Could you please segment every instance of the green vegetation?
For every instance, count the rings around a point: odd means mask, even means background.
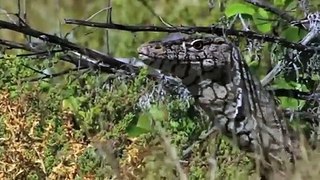
[[[30,66],[40,70],[48,69],[59,72],[70,67],[70,64],[62,63],[55,57],[48,59],[33,59],[17,57],[17,51],[8,52],[0,61],[0,179],[111,179],[117,175],[120,179],[179,179],[184,172],[189,179],[207,179],[213,175],[218,179],[253,179],[257,177],[255,163],[250,159],[250,155],[240,151],[230,143],[228,139],[218,133],[214,133],[204,142],[196,143],[185,160],[179,161],[176,156],[181,157],[186,149],[192,145],[208,128],[208,121],[192,106],[194,102],[184,101],[173,96],[165,96],[164,101],[156,101],[148,108],[140,108],[139,101],[142,96],[153,91],[156,83],[146,77],[146,70],[142,69],[135,77],[124,77],[91,70],[84,70],[55,78],[31,82],[23,80],[28,77],[38,77],[37,73],[25,66]],[[227,1],[225,10],[218,6],[225,1],[217,1],[215,7],[210,12],[206,1],[195,0],[191,1],[181,0],[172,1],[166,0],[152,0],[147,2],[158,15],[171,24],[201,25],[205,26],[225,20],[222,15],[231,19],[238,13],[243,13],[243,17],[252,22],[256,32],[270,34],[274,29],[290,41],[296,41],[302,38],[305,32],[300,32],[295,28],[283,26],[275,27],[276,21],[264,21],[263,18],[273,19],[278,17],[259,8],[234,0]],[[65,34],[75,26],[59,24],[65,18],[74,18],[85,19],[107,5],[105,0],[91,1],[78,0],[60,1],[32,0],[27,2],[28,20],[31,26],[45,32]],[[112,4],[112,18],[114,22],[126,24],[161,24],[161,22],[141,1],[115,0]],[[110,54],[119,57],[128,57],[137,56],[136,49],[143,42],[163,37],[165,33],[130,33],[122,31],[109,31],[109,40]],[[306,145],[302,148],[303,160],[297,163],[297,171],[287,179],[317,179],[320,173],[319,150],[312,150]],[[105,30],[82,27],[78,27],[72,34],[70,40],[84,46],[106,52]],[[271,44],[256,52],[245,54],[245,58],[256,75],[262,77],[269,65]],[[23,42],[23,36],[15,33],[0,30],[0,39],[4,38]],[[275,84],[276,87],[288,87],[298,89],[306,89],[302,85],[278,79]],[[0,0],[1,8],[16,12],[16,1]],[[297,101],[281,98],[282,107],[296,108],[302,104]],[[296,2],[291,0],[274,1],[278,7],[289,10]],[[255,63],[254,56],[260,54],[263,62],[259,66]],[[96,21],[105,21],[105,12],[92,19]],[[297,11],[291,15],[302,18],[302,13]],[[311,1],[316,7],[317,1]],[[237,22],[236,27],[241,27]]]
[[[111,89],[102,87],[112,75],[101,74],[97,72],[83,73],[79,72],[65,76],[65,82],[41,81],[15,83],[26,76],[35,75],[34,71],[26,69],[20,70],[24,62],[32,60],[10,57],[0,61],[0,66],[6,68],[6,73],[2,73],[1,80],[1,118],[0,123],[1,127],[2,149],[0,158],[3,165],[1,169],[3,177],[12,179],[25,177],[36,178],[47,177],[54,178],[91,178],[108,177],[118,173],[123,177],[138,179],[142,177],[149,178],[158,176],[175,179],[177,175],[174,171],[174,163],[170,157],[157,128],[152,124],[160,122],[168,135],[172,148],[182,150],[191,145],[190,143],[198,138],[201,132],[206,129],[205,122],[198,117],[190,115],[190,105],[186,102],[168,96],[165,104],[157,103],[147,110],[137,108],[139,98],[155,85],[145,77],[144,69],[135,79],[125,81],[113,79]],[[233,176],[238,173],[246,176],[252,165],[248,159],[238,158],[240,152],[234,148],[225,139],[217,151],[216,136],[202,144],[198,144],[192,151],[189,164],[185,164],[188,175],[191,179],[205,178],[209,168],[206,162],[211,152],[218,151],[217,162],[223,162],[217,175],[222,177]],[[241,171],[237,170],[239,164],[244,165]],[[179,155],[183,152],[178,151]]]

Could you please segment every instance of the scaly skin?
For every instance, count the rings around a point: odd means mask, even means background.
[[[215,125],[225,134],[236,141],[240,149],[261,154],[266,158],[275,157],[280,159],[281,154],[291,154],[291,143],[288,131],[288,127],[284,120],[279,118],[276,109],[274,98],[270,93],[263,89],[259,81],[250,74],[249,69],[239,53],[238,48],[227,42],[224,38],[212,35],[192,35],[164,41],[153,41],[142,45],[138,48],[139,58],[152,67],[160,70],[164,73],[173,75],[179,77],[195,99],[198,104],[203,108]]]

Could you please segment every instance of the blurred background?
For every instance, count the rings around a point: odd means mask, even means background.
[[[27,16],[27,23],[32,27],[37,30],[52,34],[56,34],[63,37],[75,27],[75,25],[68,25],[64,24],[64,18],[71,18],[84,20],[101,10],[106,9],[93,17],[90,21],[102,22],[106,22],[108,18],[108,14],[106,10],[112,4],[112,21],[118,23],[136,25],[142,24],[147,25],[155,24],[156,25],[164,25],[158,16],[162,18],[165,23],[176,25],[209,25],[217,21],[222,14],[220,5],[224,5],[222,1],[215,1],[213,9],[209,10],[208,0],[177,0],[173,1],[167,0],[118,0],[110,2],[112,0],[67,0],[69,1],[61,0],[0,0],[1,19],[8,21],[15,19],[12,13],[18,13],[18,2],[20,1],[22,6],[21,10],[26,12]],[[112,55],[119,56],[131,56],[135,55],[136,47],[141,43],[156,38],[164,37],[164,33],[132,33],[123,31],[111,30],[107,32],[103,29],[84,27],[76,27],[68,37],[70,41],[81,44],[84,46],[105,52],[109,50]],[[11,40],[25,41],[24,37],[20,34],[5,30],[0,30],[0,38]],[[109,38],[109,48],[107,41],[107,33]]]

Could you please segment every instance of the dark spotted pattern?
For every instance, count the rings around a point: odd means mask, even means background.
[[[179,77],[200,106],[205,110],[209,117],[222,132],[234,140],[239,145],[240,149],[265,155],[269,157],[278,157],[279,154],[290,154],[291,150],[291,142],[288,133],[287,125],[284,120],[280,119],[277,113],[274,98],[270,93],[263,89],[259,81],[252,76],[246,64],[242,59],[237,47],[228,42],[224,38],[213,35],[191,35],[164,41],[155,41],[143,44],[138,49],[140,59],[150,66],[160,70],[166,74],[170,74]]]

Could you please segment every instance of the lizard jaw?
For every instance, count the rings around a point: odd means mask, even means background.
[[[138,56],[140,60],[144,63],[148,65],[151,64],[154,60],[152,58],[147,55],[143,53],[141,53],[140,51]]]
[[[145,46],[141,46],[137,49],[138,55],[139,53],[139,58],[142,60],[150,60],[151,59],[148,55],[149,53],[148,48],[144,47]]]

